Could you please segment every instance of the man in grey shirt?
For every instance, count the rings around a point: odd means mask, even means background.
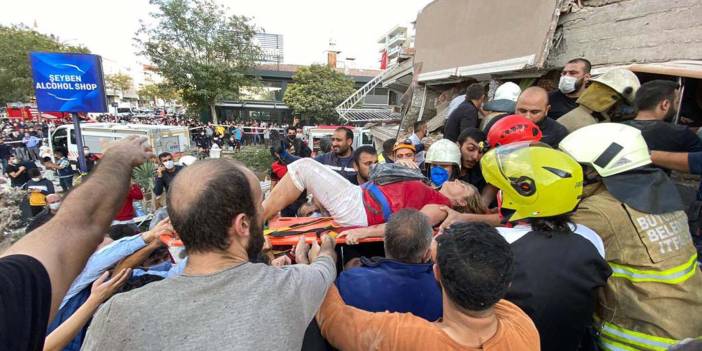
[[[249,262],[250,258],[256,257],[263,246],[262,194],[258,180],[250,170],[230,159],[217,159],[197,162],[179,173],[166,197],[172,225],[185,245],[189,258],[183,275],[152,284],[129,293],[117,295],[104,304],[96,314],[88,331],[82,350],[300,350],[305,330],[319,308],[328,288],[336,278],[333,240],[323,236],[321,248],[316,244],[309,253],[311,265],[300,264],[281,268]]]

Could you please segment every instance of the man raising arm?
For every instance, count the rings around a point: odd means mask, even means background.
[[[68,287],[83,268],[87,259],[102,240],[127,191],[132,168],[144,162],[152,155],[145,143],[147,139],[133,136],[116,143],[106,151],[101,164],[87,181],[68,195],[59,211],[53,219],[26,236],[6,251],[0,261],[1,296],[5,302],[1,313],[0,328],[4,331],[0,341],[0,348],[19,350],[41,348],[49,319],[53,317]]]

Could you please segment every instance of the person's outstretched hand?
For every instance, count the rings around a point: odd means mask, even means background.
[[[345,238],[345,243],[348,245],[355,245],[359,243],[359,240],[363,239],[367,237],[366,230],[365,228],[352,228],[354,229],[345,230],[339,234],[339,238]]]
[[[131,269],[127,268],[122,270],[114,275],[110,280],[104,281],[109,277],[109,272],[104,272],[92,285],[90,299],[94,299],[96,302],[101,303],[109,299],[115,292],[121,288],[131,275]]]
[[[336,253],[335,251],[336,241],[327,234],[323,234],[321,237],[321,245],[317,245],[315,240],[310,256],[310,258],[313,250],[314,252],[317,247],[319,249],[315,252],[314,261],[320,256],[327,256],[331,258],[336,262]]]
[[[172,226],[169,217],[167,217],[158,222],[154,228],[146,232],[142,233],[142,238],[147,244],[156,242],[161,243],[160,238],[161,234],[171,234],[176,233]]]
[[[148,139],[145,137],[141,137],[133,135],[127,137],[108,146],[104,153],[106,157],[114,157],[123,159],[129,163],[133,167],[139,166],[148,160],[153,157],[153,151],[148,143]]]
[[[296,264],[309,264],[310,262],[308,256],[310,249],[310,245],[305,242],[304,234],[299,236],[298,243],[294,246],[295,260]]]

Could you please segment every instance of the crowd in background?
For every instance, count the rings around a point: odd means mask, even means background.
[[[313,156],[296,120],[282,131],[264,123],[220,125],[192,124],[194,143],[202,150],[258,143],[270,144],[272,189],[266,197],[257,176],[243,164],[226,158],[179,161],[166,152],[153,156],[142,138],[130,137],[111,146],[87,180],[69,192],[57,212],[47,205],[50,219],[10,248],[0,260],[3,302],[0,342],[6,349],[135,350],[167,349],[408,350],[511,350],[583,351],[616,350],[699,350],[702,342],[702,280],[695,243],[700,240],[701,197],[688,208],[669,176],[671,170],[702,174],[702,142],[692,129],[671,122],[677,114],[682,91],[676,82],[655,79],[642,84],[632,72],[618,68],[592,79],[588,60],[574,59],[564,66],[556,91],[504,82],[490,100],[482,83],[469,84],[455,99],[442,130],[430,131],[427,121],[416,121],[409,136],[384,140],[381,150],[369,145],[354,148],[354,131],[339,126]],[[133,168],[154,157],[159,159],[154,192],[167,198],[148,229],[113,224],[128,202],[140,196],[130,183]],[[304,227],[278,215],[303,217]],[[309,230],[292,244],[283,240]]]

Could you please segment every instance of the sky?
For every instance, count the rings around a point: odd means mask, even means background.
[[[283,34],[285,63],[296,64],[326,63],[326,52],[330,38],[336,42],[336,49],[341,51],[340,60],[346,57],[355,57],[355,68],[379,68],[380,57],[378,39],[397,24],[410,26],[417,14],[430,0],[230,0],[215,0],[230,8],[230,13],[252,17],[255,24],[269,33]],[[147,61],[143,58],[137,57],[132,39],[139,26],[139,20],[149,20],[150,5],[147,0],[4,0],[0,14],[0,23],[4,25],[23,23],[31,27],[36,23],[38,32],[57,35],[61,41],[71,44],[82,44],[104,59],[125,67],[134,67]]]

